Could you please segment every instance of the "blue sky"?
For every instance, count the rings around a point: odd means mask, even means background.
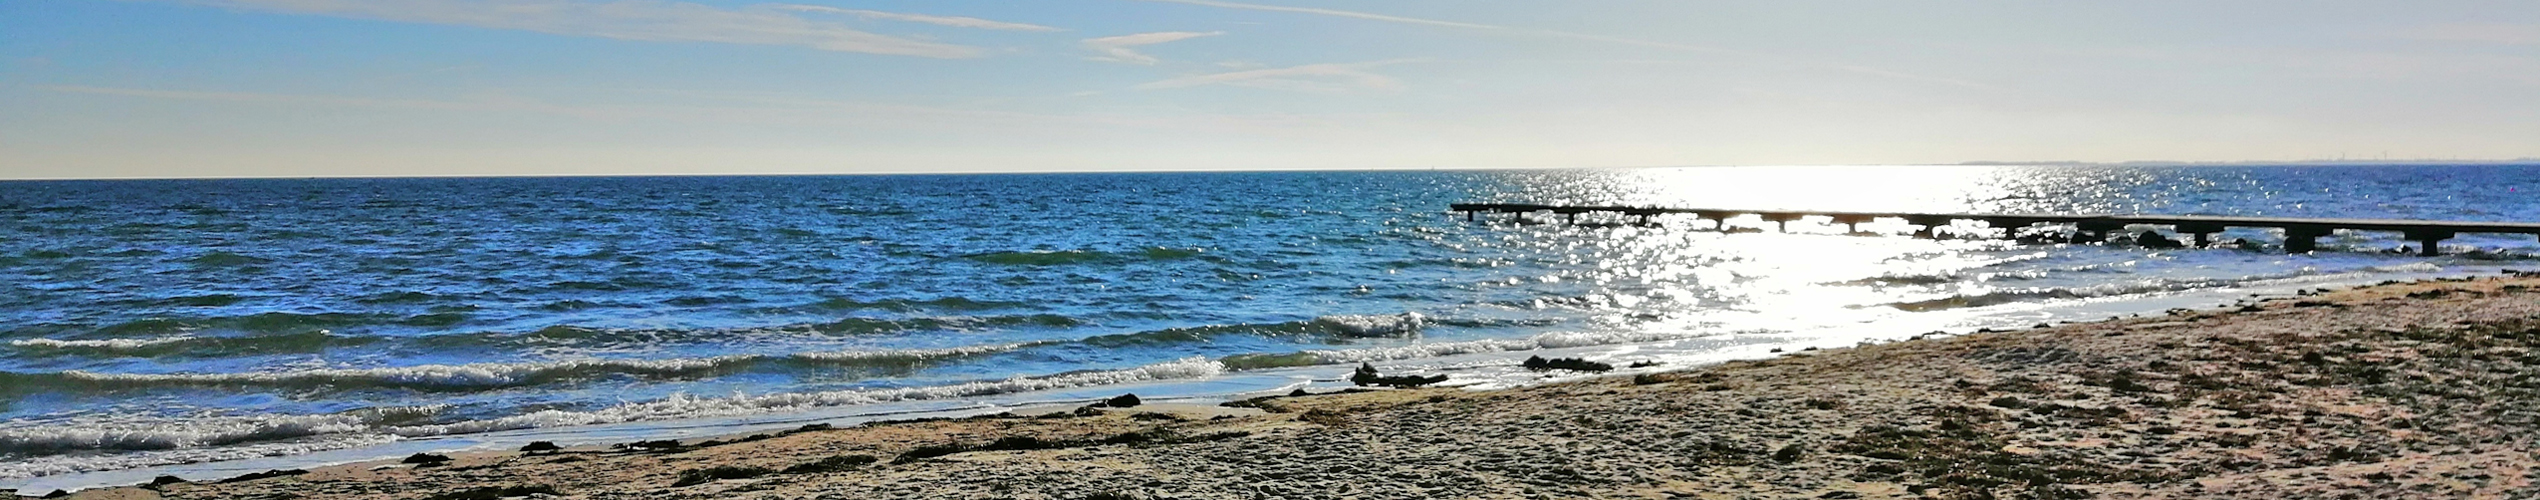
[[[2540,1],[2244,1],[2008,2],[2004,1],[1368,0],[695,1],[509,0],[0,0],[0,178],[387,175],[914,172],[1953,163],[1967,161],[2269,161],[2330,158],[2512,158],[2540,156]]]

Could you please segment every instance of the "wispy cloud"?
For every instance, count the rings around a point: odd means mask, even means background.
[[[615,123],[698,124],[707,123],[863,127],[902,131],[914,128],[932,128],[971,133],[983,130],[1065,131],[1083,132],[1124,127],[1145,130],[1241,130],[1246,134],[1318,133],[1365,120],[1355,117],[1318,118],[1284,114],[1165,116],[1108,114],[1053,114],[889,103],[846,101],[761,93],[648,89],[612,89],[644,95],[623,97],[622,104],[568,104],[510,95],[483,95],[454,99],[381,98],[335,95],[54,85],[27,87],[51,92],[181,101],[408,112],[454,111],[473,118],[495,113],[525,113],[572,117]],[[1075,97],[1097,96],[1101,92],[1078,92]]]
[[[1973,88],[1993,88],[1988,85],[1950,78],[1919,75],[1848,64],[1815,61],[1755,51],[1627,38],[1596,34],[1525,28],[1330,9],[1294,7],[1231,2],[1215,0],[1137,0],[1247,10],[1308,14],[1404,24],[1470,29],[1510,35],[1565,39],[1637,46],[1669,50],[1749,57],[1799,63],[1823,69],[1876,76]]]
[[[648,120],[673,123],[683,120],[772,123],[823,122],[851,119],[908,126],[910,119],[949,119],[976,122],[1056,121],[1076,119],[1063,116],[897,104],[824,100],[740,93],[663,91],[647,92],[679,97],[667,100],[654,96],[623,104],[567,104],[503,94],[479,95],[456,99],[423,99],[204,90],[185,90],[56,85],[31,87],[52,92],[182,101],[398,111],[460,111],[476,114],[488,112],[515,112],[614,120]]]
[[[1334,93],[1362,90],[1399,90],[1402,86],[1399,81],[1390,77],[1365,71],[1370,68],[1420,61],[1404,59],[1353,63],[1336,63],[1316,64],[1279,68],[1247,70],[1188,76],[1142,84],[1132,87],[1141,90],[1169,89],[1213,85],[1226,85],[1292,91]]]
[[[1175,31],[1173,32],[1156,32],[1086,39],[1082,41],[1085,46],[1104,55],[1088,58],[1092,60],[1150,65],[1160,62],[1158,58],[1136,51],[1132,47],[1164,43],[1194,38],[1220,35],[1224,32],[1193,32]]]
[[[381,98],[327,95],[218,91],[148,89],[66,85],[33,87],[53,92],[176,100],[260,104],[410,110],[521,111],[589,117],[623,115],[594,108],[562,106],[512,98],[489,98],[469,100],[437,100]]]
[[[956,27],[996,30],[1050,32],[1063,30],[1059,28],[1032,24],[1005,22],[970,17],[925,15],[839,8],[822,6],[790,4],[776,4],[769,7],[784,10],[852,15],[863,18],[922,23]]]
[[[1480,29],[1506,29],[1500,26],[1384,15],[1362,12],[1328,9],[1279,6],[1228,2],[1209,0],[1143,0],[1148,1],[1185,4],[1248,10],[1299,13],[1400,23]]]
[[[1632,45],[1679,50],[1745,54],[1747,52],[1709,47],[1632,39],[1592,34],[1521,28],[1484,24],[1409,17],[1330,9],[1293,7],[1206,0],[1139,0],[1152,2],[1173,3],[1245,10],[1297,13],[1395,23],[1481,30]]]
[[[441,24],[630,40],[698,42],[798,46],[831,51],[943,58],[979,57],[983,51],[974,47],[910,39],[856,30],[839,22],[808,19],[776,6],[762,5],[730,9],[701,4],[650,0],[586,1],[568,0],[176,0],[184,2],[264,11],[431,24]]]

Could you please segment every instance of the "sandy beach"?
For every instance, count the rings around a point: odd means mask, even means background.
[[[694,442],[428,456],[209,482],[180,482],[79,492],[74,498],[345,498],[378,499],[605,498],[2035,498],[2533,498],[2540,402],[2540,278],[2520,276],[2393,284],[2269,300],[2244,307],[1805,352],[1773,359],[1495,391],[1432,388],[1270,398],[1222,406],[1156,405],[826,428]]]

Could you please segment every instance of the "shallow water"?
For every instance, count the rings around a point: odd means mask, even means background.
[[[467,445],[525,433],[593,438],[707,418],[728,424],[1090,397],[1132,388],[1168,397],[1219,395],[1327,379],[1360,361],[1384,361],[1389,369],[1451,371],[1468,384],[1528,381],[1508,360],[1546,349],[1617,360],[1699,361],[1758,354],[1773,346],[1840,345],[1941,329],[2018,325],[2221,300],[2246,291],[2487,270],[2521,264],[2537,245],[2528,237],[2464,235],[2434,259],[2382,252],[2406,244],[2394,234],[2339,234],[2310,256],[2263,249],[2150,250],[2119,245],[2021,245],[1996,239],[1929,240],[1841,235],[1842,227],[1806,222],[1757,234],[1722,234],[1689,217],[1646,228],[1593,218],[1576,225],[1499,215],[1478,223],[1444,212],[1449,202],[1484,201],[1872,211],[2132,213],[2540,221],[2522,187],[2540,188],[2540,168],[2524,166],[2347,166],[2335,167],[1849,167],[1447,172],[1363,172],[794,177],[225,180],[0,183],[0,447],[0,483],[86,471],[436,442]],[[2276,234],[2239,230],[2222,236],[2273,245]],[[1863,231],[1901,235],[1905,226],[1870,224]]]

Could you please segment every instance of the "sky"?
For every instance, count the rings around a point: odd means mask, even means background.
[[[738,0],[0,0],[0,178],[853,173],[1912,164],[2000,161],[2272,161],[2391,158],[2498,159],[2540,157],[2540,1],[2148,0],[2085,2],[1981,0]]]

